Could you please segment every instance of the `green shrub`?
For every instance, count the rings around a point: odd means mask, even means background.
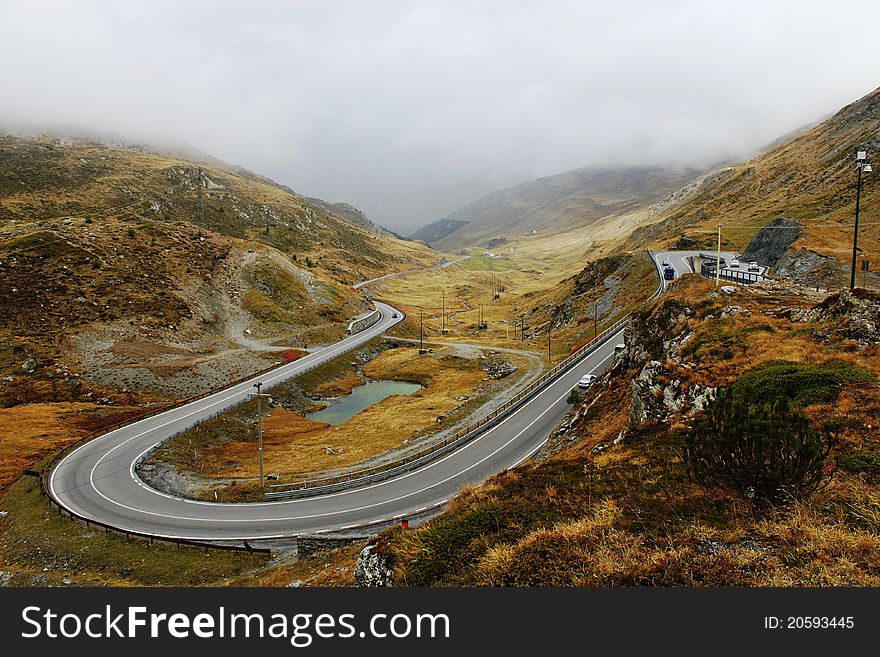
[[[577,388],[573,388],[570,393],[566,400],[566,404],[573,405],[578,403],[582,400],[582,396],[580,392]]]
[[[738,400],[744,403],[771,402],[785,400],[797,406],[804,406],[820,403],[833,403],[837,399],[840,385],[847,383],[863,383],[873,381],[875,377],[869,370],[847,361],[831,360],[820,364],[805,364],[786,361],[773,361],[765,364],[738,377],[730,387],[731,394]]]
[[[805,414],[791,410],[785,398],[758,405],[749,404],[731,391],[720,389],[713,400],[708,403],[705,414],[696,419],[686,438],[685,462],[693,479],[706,486],[721,486],[742,494],[760,504],[776,505],[809,496],[825,483],[825,464],[831,442],[828,432],[814,430]]]
[[[869,451],[847,455],[839,459],[839,465],[846,470],[855,473],[863,472],[873,474],[880,474],[880,451]]]

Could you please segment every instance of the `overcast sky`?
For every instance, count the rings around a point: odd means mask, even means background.
[[[745,156],[784,133],[829,114],[880,85],[875,36],[868,27],[880,24],[879,2],[735,1],[524,2],[331,0],[273,2],[85,1],[0,0],[0,121],[75,125],[136,136],[181,140],[225,160],[269,176],[306,195],[356,204],[382,224],[404,227],[433,220],[481,194],[512,183],[591,164],[704,164]]]

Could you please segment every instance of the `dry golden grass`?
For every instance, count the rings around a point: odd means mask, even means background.
[[[555,320],[551,342],[551,354],[554,362],[567,355],[571,349],[591,338],[594,332],[593,303],[597,301],[604,307],[606,289],[601,281],[595,288],[573,297],[575,286],[573,277],[589,263],[580,254],[559,262],[552,260],[545,262],[516,252],[494,261],[477,255],[470,260],[443,269],[426,271],[393,278],[377,283],[374,290],[408,313],[405,330],[407,337],[418,336],[420,310],[424,311],[424,339],[481,344],[506,348],[530,350],[546,358],[547,352],[546,332],[552,309],[568,303],[573,319],[565,323]],[[657,289],[657,273],[645,252],[637,252],[624,262],[616,276],[621,279],[611,295],[611,310],[599,313],[597,325],[600,331],[640,304]],[[526,317],[527,339],[515,338],[514,322],[522,315]],[[505,289],[498,300],[492,300],[492,270]],[[442,334],[442,291],[446,293],[446,334]],[[481,305],[486,330],[477,328]]]
[[[93,431],[130,416],[143,413],[143,409],[132,407],[109,407],[83,403],[41,403],[0,409],[0,492],[4,491],[20,477],[23,468],[33,468],[54,453]]]
[[[410,395],[389,397],[365,409],[344,423],[336,426],[311,421],[281,409],[274,409],[264,423],[266,471],[286,473],[317,471],[354,464],[391,449],[402,447],[404,440],[409,440],[437,427],[437,419],[463,406],[455,397],[472,395],[486,374],[477,361],[445,356],[443,351],[417,357],[414,347],[387,350],[364,366],[364,374],[370,378],[414,381],[426,386]],[[203,475],[242,478],[255,477],[259,470],[252,440],[228,442],[206,450],[201,457],[201,461],[219,464],[218,470],[204,470]],[[350,377],[326,384],[340,386],[353,383]],[[225,462],[237,465],[224,467]]]
[[[365,380],[361,377],[355,374],[351,374],[334,380],[324,382],[315,388],[314,394],[323,397],[332,397],[346,395],[350,394],[354,388],[364,384]]]
[[[689,478],[682,459],[685,417],[670,426],[659,422],[638,428],[628,427],[631,404],[630,379],[639,371],[618,371],[577,425],[581,440],[554,458],[496,476],[480,487],[467,488],[451,501],[446,512],[414,530],[388,532],[379,543],[394,563],[396,580],[402,585],[613,586],[671,585],[676,586],[880,586],[880,468],[876,457],[880,452],[880,390],[876,383],[842,383],[838,400],[813,403],[804,410],[816,425],[844,420],[836,434],[832,456],[840,464],[829,485],[805,501],[768,511],[728,492],[701,487]],[[716,322],[719,312],[711,283],[684,280],[649,313],[662,317],[665,309],[673,311],[662,338],[668,340],[685,327],[715,346],[697,349],[679,366],[670,360],[666,377],[724,385],[752,367],[783,358],[809,364],[841,359],[880,373],[877,347],[854,350],[834,336],[834,322],[806,326],[764,311],[812,304],[807,298],[782,292],[773,300],[755,294],[720,298],[721,305],[734,304],[749,309],[749,314],[737,315],[728,322],[744,342],[745,354],[731,348]],[[676,320],[682,301],[693,310],[685,324]],[[618,427],[627,427],[623,442],[611,448]],[[601,443],[607,447],[594,455],[593,448]]]
[[[295,582],[299,582],[298,586],[317,587],[344,587],[355,586],[354,573],[358,555],[365,545],[367,541],[358,541],[350,545],[333,549],[302,557],[284,557],[237,577],[231,578],[223,584],[230,586],[263,587],[288,586]]]

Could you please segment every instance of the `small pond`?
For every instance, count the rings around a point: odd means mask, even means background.
[[[400,381],[385,380],[369,382],[354,389],[351,394],[341,397],[322,410],[306,415],[308,419],[333,425],[340,425],[362,410],[392,395],[409,395],[422,388],[420,384]]]

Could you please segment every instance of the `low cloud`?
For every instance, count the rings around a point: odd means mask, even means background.
[[[425,223],[492,188],[589,164],[707,164],[746,156],[783,133],[823,117],[878,85],[870,44],[852,26],[880,23],[880,5],[853,1],[844,10],[826,2],[539,2],[258,2],[62,2],[6,0],[0,6],[0,120],[72,126],[180,141],[272,177],[303,193],[357,204],[379,221],[398,226]]]

